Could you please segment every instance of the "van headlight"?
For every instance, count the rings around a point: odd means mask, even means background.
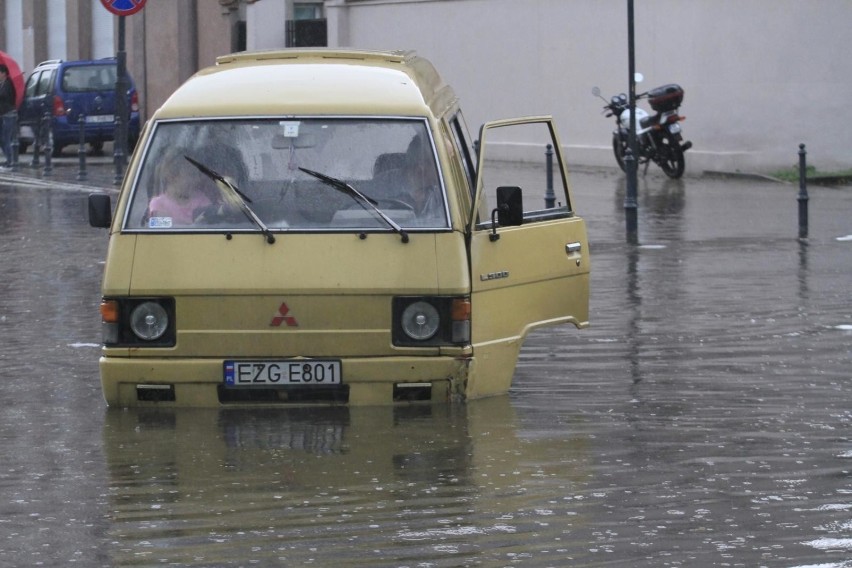
[[[167,313],[163,306],[156,302],[151,301],[147,301],[134,307],[130,315],[130,328],[136,336],[144,341],[153,341],[158,339],[163,336],[167,329],[169,324],[169,318]]]
[[[143,346],[150,347],[172,347],[176,344],[175,303],[174,298],[134,298],[104,298],[101,303],[100,310],[102,318],[103,342],[105,346],[112,347],[124,346],[131,347]]]
[[[441,320],[438,310],[431,304],[425,301],[417,301],[408,305],[403,311],[401,318],[401,324],[403,332],[411,339],[417,341],[423,341],[433,337],[438,330]]]
[[[415,347],[458,346],[470,344],[470,299],[465,297],[426,296],[424,297],[394,297],[393,302],[392,315],[393,319],[392,334],[394,346]]]

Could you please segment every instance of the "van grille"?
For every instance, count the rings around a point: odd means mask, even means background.
[[[317,386],[298,388],[279,389],[271,388],[248,388],[240,389],[228,388],[218,385],[218,399],[221,404],[241,404],[254,403],[269,404],[332,403],[349,403],[349,385]]]

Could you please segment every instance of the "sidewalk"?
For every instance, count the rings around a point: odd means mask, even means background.
[[[0,173],[0,182],[16,185],[26,185],[42,187],[52,187],[83,191],[109,190],[117,192],[119,184],[115,183],[116,171],[111,144],[107,144],[100,155],[85,155],[85,171],[81,173],[79,157],[74,146],[67,148],[61,157],[51,158],[51,171],[45,171],[45,156],[40,156],[38,166],[32,166],[33,156],[31,152],[20,156],[16,169],[3,169]]]

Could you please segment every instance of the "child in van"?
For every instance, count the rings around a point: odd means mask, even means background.
[[[148,217],[154,225],[164,227],[193,225],[198,217],[203,213],[205,209],[212,205],[212,201],[202,188],[205,183],[212,183],[201,175],[194,165],[185,159],[183,151],[177,150],[167,154],[158,167],[157,183],[161,192],[150,200]]]

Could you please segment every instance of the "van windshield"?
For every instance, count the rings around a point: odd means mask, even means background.
[[[162,121],[155,125],[133,188],[123,228],[135,232],[215,231],[249,232],[262,230],[247,213],[247,207],[269,231],[392,231],[384,215],[404,229],[437,230],[450,228],[444,186],[437,163],[435,148],[425,119],[341,118],[278,118],[189,121]],[[311,173],[318,173],[352,186],[365,200],[348,191],[341,191]],[[244,200],[243,207],[235,199]]]

